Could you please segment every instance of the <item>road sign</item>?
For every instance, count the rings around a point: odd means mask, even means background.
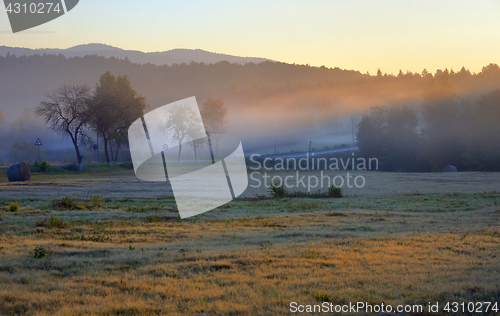
[[[38,138],[35,144],[35,146],[41,146],[42,144],[41,140]]]
[[[168,145],[166,144],[163,145],[163,149],[164,151],[168,150]]]

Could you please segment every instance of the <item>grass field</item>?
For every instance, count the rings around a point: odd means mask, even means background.
[[[187,220],[178,220],[175,203],[166,186],[138,181],[130,171],[116,170],[109,173],[34,175],[32,183],[10,184],[0,175],[0,315],[194,315],[198,313],[232,315],[290,315],[290,302],[319,305],[323,300],[338,304],[362,301],[374,304],[423,304],[452,301],[461,302],[500,301],[500,192],[493,191],[500,181],[500,175],[492,173],[425,174],[365,173],[367,184],[365,189],[345,190],[347,196],[337,199],[286,198],[281,199],[255,198],[255,194],[265,194],[265,189],[249,189],[243,197],[217,209]]]

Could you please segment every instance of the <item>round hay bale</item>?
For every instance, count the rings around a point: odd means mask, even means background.
[[[452,165],[446,165],[443,170],[443,172],[456,172],[458,171],[456,167]]]
[[[8,168],[7,171],[8,180],[11,182],[20,181],[27,181],[31,180],[31,172],[29,167],[25,162],[21,162],[13,165]]]

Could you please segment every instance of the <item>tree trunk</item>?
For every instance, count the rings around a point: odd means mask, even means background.
[[[180,164],[180,159],[182,148],[181,142],[180,144],[179,142],[179,146],[178,161],[178,167]]]
[[[77,144],[77,143],[76,139],[73,143],[76,151],[78,166],[79,171],[81,171],[83,170],[83,166],[82,163],[83,157],[81,156],[79,148]]]
[[[108,139],[104,137],[103,136],[104,144],[105,154],[107,166],[109,169],[110,165],[110,162],[108,148]]]
[[[195,156],[195,164],[199,163],[198,162],[197,157],[197,146],[195,142],[193,140],[193,144]]]
[[[117,162],[118,162],[118,158],[120,146],[120,143],[117,143],[115,155],[115,157],[114,161]]]
[[[114,161],[114,155],[113,146],[113,142],[111,139],[109,142],[110,156],[110,158],[111,156],[110,161]]]

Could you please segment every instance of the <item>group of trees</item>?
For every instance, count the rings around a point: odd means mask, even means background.
[[[376,104],[404,104],[413,107],[421,96],[424,88],[432,78],[436,78],[446,70],[412,72],[406,71],[392,74],[381,71],[370,75],[357,71],[332,68],[269,62],[241,65],[222,62],[215,64],[192,63],[168,66],[159,66],[152,64],[136,64],[126,60],[93,56],[67,58],[63,56],[49,55],[0,57],[0,96],[0,108],[11,118],[19,114],[19,110],[26,104],[36,104],[44,93],[65,84],[70,77],[75,82],[94,87],[104,69],[114,74],[126,74],[135,90],[143,94],[151,106],[156,107],[193,95],[199,100],[206,100],[214,95],[233,105],[231,109],[236,131],[247,146],[260,146],[272,134],[281,139],[296,139],[305,134],[322,133],[328,129],[326,124],[340,117],[347,117],[351,112],[359,113]],[[480,71],[472,72],[465,68],[449,70],[449,75],[458,96],[478,96],[499,87],[500,71],[499,65],[489,64]]]
[[[12,146],[12,147],[9,153],[9,159],[12,161],[27,161],[31,159],[31,157],[35,156],[36,154],[36,148],[25,141],[20,142],[16,140]]]
[[[216,156],[220,143],[220,135],[226,133],[228,129],[227,116],[227,111],[221,99],[209,99],[203,105],[200,112],[203,122],[199,122],[195,111],[187,105],[182,105],[174,106],[171,110],[171,114],[165,125],[161,127],[178,145],[179,149],[177,161],[179,166],[183,144],[187,143],[193,147],[194,153],[195,163],[198,163],[198,153],[199,149],[206,145],[211,146]],[[205,141],[205,137],[199,137],[206,134],[209,142]]]
[[[108,167],[112,157],[112,145],[114,145],[116,156],[119,149],[122,145],[127,143],[126,133],[127,129],[134,120],[143,115],[146,106],[144,98],[133,89],[126,75],[116,77],[109,72],[102,74],[93,93],[87,85],[65,85],[47,95],[46,99],[36,108],[36,113],[44,117],[54,131],[70,138],[75,149],[79,169],[82,170],[82,159],[81,146],[93,145],[91,133],[96,132],[104,141],[104,148]]]
[[[134,121],[143,116],[147,106],[144,98],[133,89],[129,80],[125,75],[116,77],[108,71],[101,76],[93,92],[87,85],[65,85],[47,95],[45,100],[36,108],[36,113],[44,118],[54,132],[70,138],[75,150],[79,169],[82,170],[82,147],[94,145],[93,137],[96,133],[103,141],[104,150],[108,168],[112,160],[116,161],[121,148],[128,146],[128,128]],[[188,139],[194,139],[192,143],[196,157],[198,148],[204,143],[198,138],[206,134],[221,134],[227,132],[227,111],[221,99],[214,100],[210,99],[203,104],[201,112],[205,128],[200,124],[196,124],[196,115],[193,109],[186,106],[180,106],[174,107],[164,129],[165,133],[179,144],[179,161],[184,141]],[[218,146],[218,136],[213,139],[215,150]]]
[[[358,125],[357,142],[363,155],[378,158],[381,170],[396,171],[441,171],[445,165],[455,165],[460,170],[481,170],[496,171],[500,170],[500,123],[500,90],[496,89],[471,102],[465,99],[460,99],[456,94],[448,73],[444,72],[430,80],[424,90],[421,111],[424,125],[419,128],[417,116],[414,110],[406,106],[376,106],[372,108],[369,114],[364,116]]]

